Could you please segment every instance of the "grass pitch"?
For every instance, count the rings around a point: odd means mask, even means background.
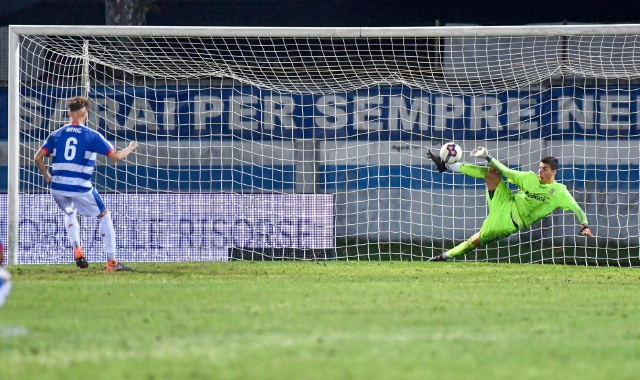
[[[72,266],[24,266],[11,268],[15,281],[12,295],[0,312],[0,379],[445,379],[637,379],[640,373],[640,273],[637,269],[471,263],[380,262],[341,262],[243,262],[221,263],[135,264],[136,273],[105,273],[95,265],[83,272]]]

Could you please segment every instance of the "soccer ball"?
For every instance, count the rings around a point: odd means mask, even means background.
[[[440,157],[444,163],[449,164],[453,164],[459,161],[462,155],[462,150],[459,145],[453,142],[445,143],[440,150]]]

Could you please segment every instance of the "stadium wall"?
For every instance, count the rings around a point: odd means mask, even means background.
[[[638,245],[638,205],[639,179],[638,106],[640,95],[638,88],[556,88],[538,92],[532,102],[532,89],[479,97],[438,95],[396,87],[377,88],[330,96],[286,95],[248,86],[215,90],[167,88],[159,89],[135,88],[124,91],[102,88],[92,94],[96,105],[91,122],[123,148],[125,139],[137,138],[143,145],[127,162],[116,165],[99,161],[94,180],[100,192],[196,192],[319,193],[334,194],[336,236],[362,236],[381,241],[463,240],[479,229],[486,214],[483,182],[460,175],[438,174],[424,155],[429,148],[439,147],[444,139],[456,139],[467,153],[482,141],[502,162],[512,167],[536,171],[540,158],[551,154],[562,161],[558,179],[566,184],[586,211],[596,235],[607,236],[619,243]],[[23,131],[35,139],[26,139],[21,156],[26,157],[22,174],[43,185],[30,159],[48,133],[66,120],[64,106],[51,95],[61,89],[26,90],[22,108]],[[575,216],[556,212],[519,239],[539,240],[556,236],[571,244],[577,231]],[[0,191],[6,191],[7,142],[0,143]],[[0,91],[0,100],[6,96],[6,89]],[[0,118],[6,114],[0,105]]]

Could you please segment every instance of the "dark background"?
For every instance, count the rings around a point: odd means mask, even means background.
[[[146,15],[147,25],[237,26],[425,26],[450,24],[515,25],[537,23],[561,23],[565,21],[572,23],[631,23],[640,21],[640,2],[624,1],[565,0],[545,1],[500,0],[488,1],[453,0],[432,1],[400,0],[377,0],[365,1],[343,0],[148,0],[150,9]],[[43,0],[1,0],[0,5],[0,25],[21,24],[34,24],[105,25],[104,0]]]

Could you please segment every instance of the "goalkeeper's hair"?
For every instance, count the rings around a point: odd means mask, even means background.
[[[549,156],[542,159],[541,162],[550,166],[551,170],[557,170],[559,165],[559,163],[557,159],[553,157]]]
[[[70,112],[75,112],[80,110],[85,107],[88,111],[90,107],[90,102],[88,98],[77,96],[79,97],[74,97],[68,100],[67,102],[67,106]]]

